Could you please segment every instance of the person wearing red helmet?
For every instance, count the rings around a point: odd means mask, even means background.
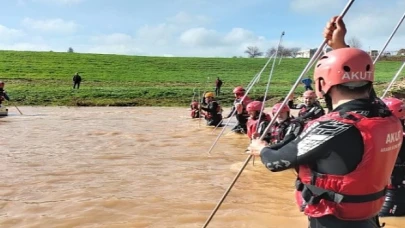
[[[204,96],[207,106],[205,107],[201,107],[202,110],[206,112],[205,113],[204,115],[206,120],[206,124],[209,126],[217,126],[222,120],[222,108],[214,98],[214,93],[212,92],[206,92]]]
[[[245,92],[246,92],[244,88],[240,86],[234,88],[233,92],[235,96],[234,104],[231,110],[231,111],[224,119],[230,118],[234,112],[237,120],[237,125],[236,123],[235,127],[231,130],[237,133],[246,134],[247,132],[247,123],[249,116],[246,110],[246,106],[252,101],[248,96],[245,96]]]
[[[405,215],[405,143],[403,143],[400,149],[393,171],[391,175],[391,182],[388,187],[385,200],[382,208],[379,213],[380,217],[391,216],[401,216]],[[405,116],[405,105],[403,101],[399,99],[395,98],[387,98],[382,100],[388,107],[395,116],[400,119],[400,120],[404,128]]]
[[[254,139],[249,147],[250,152],[255,155],[260,155],[263,163],[268,169],[274,172],[281,171],[291,168],[296,168],[298,175],[296,182],[296,195],[297,206],[308,218],[310,228],[329,228],[333,227],[362,228],[380,227],[378,219],[378,214],[384,202],[385,194],[391,174],[403,140],[403,129],[400,122],[382,101],[375,97],[370,95],[374,78],[374,66],[371,57],[363,50],[347,47],[344,40],[346,29],[342,19],[334,16],[327,25],[324,34],[328,44],[333,50],[322,56],[315,66],[314,74],[315,88],[318,97],[324,97],[328,108],[331,112],[308,123],[299,137],[278,150],[273,150],[266,147],[266,142]]]
[[[293,140],[300,134],[303,128],[303,125],[301,121],[292,118],[290,114],[290,108],[286,105],[281,108],[281,103],[276,103],[272,108],[272,112],[273,116],[280,108],[282,109],[277,117],[275,124],[271,126],[269,131],[270,137],[268,141],[271,145],[269,148],[276,150],[279,149]]]
[[[252,101],[252,102],[248,104],[246,109],[249,115],[249,118],[247,124],[247,136],[251,139],[258,137],[262,134],[271,119],[270,115],[263,112],[264,107],[262,102],[260,101]],[[260,123],[258,123],[260,114],[261,111],[263,113],[262,114],[260,118]],[[268,139],[268,137],[265,138]]]
[[[191,114],[191,118],[200,118],[199,102],[198,104],[198,102],[194,100],[190,105],[191,111],[190,116]]]
[[[320,117],[324,115],[325,113],[324,109],[323,108],[319,103],[317,100],[317,97],[315,92],[311,90],[308,90],[303,93],[304,102],[305,103],[300,106],[300,110],[298,116],[306,122]]]
[[[0,81],[0,107],[2,103],[5,100],[9,101],[10,99],[7,93],[4,89],[5,83],[2,81]]]

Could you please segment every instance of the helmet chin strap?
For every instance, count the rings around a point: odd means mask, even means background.
[[[260,112],[258,111],[256,111],[255,114],[252,119],[255,120],[257,120],[259,117]]]
[[[324,94],[325,104],[326,102],[326,107],[327,107],[329,112],[332,112],[333,109],[332,100],[329,94]]]

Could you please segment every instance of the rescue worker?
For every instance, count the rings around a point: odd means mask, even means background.
[[[303,124],[299,120],[291,118],[290,112],[290,108],[286,105],[284,105],[281,110],[273,126],[271,126],[269,131],[270,137],[269,143],[271,144],[270,148],[274,149],[278,149],[282,147],[288,143],[296,138],[301,132],[303,128]],[[272,107],[272,111],[273,117],[277,110],[281,108],[282,103],[277,103]]]
[[[263,108],[263,103],[260,101],[253,101],[247,105],[246,109],[249,115],[249,118],[247,124],[247,136],[251,139],[258,137],[260,137],[261,133],[264,131],[268,124],[271,119],[270,115],[263,112],[264,106]],[[262,114],[260,118],[260,123],[259,121],[259,117],[261,112],[262,112]]]
[[[230,118],[234,112],[234,114],[237,120],[237,123],[233,129],[231,130],[237,133],[246,134],[247,132],[247,123],[249,116],[247,113],[246,108],[248,104],[252,101],[248,96],[245,96],[245,92],[246,92],[244,88],[240,86],[234,88],[233,92],[235,97],[234,104],[229,114],[224,119]]]
[[[249,150],[255,155],[260,155],[263,163],[269,170],[276,172],[296,167],[298,174],[296,185],[296,199],[298,207],[308,216],[309,228],[330,228],[334,227],[357,228],[379,227],[378,214],[383,205],[387,186],[403,140],[403,131],[400,121],[391,113],[383,102],[374,96],[370,96],[374,79],[374,66],[371,57],[365,52],[359,49],[347,47],[344,40],[346,29],[342,19],[334,16],[327,25],[324,34],[328,44],[333,50],[325,54],[318,62],[315,67],[314,74],[315,87],[318,97],[324,97],[328,108],[331,112],[308,123],[298,138],[278,150],[266,149],[266,143],[257,139],[252,140]]]
[[[0,107],[2,103],[5,100],[9,101],[10,99],[7,93],[4,89],[5,83],[2,81],[0,81]]]
[[[310,121],[311,120],[316,119],[324,115],[325,113],[324,109],[323,108],[319,103],[316,96],[315,92],[311,90],[308,90],[303,93],[304,103],[301,107],[298,116],[306,122]]]
[[[205,100],[205,101],[207,104],[207,106],[205,107],[201,107],[201,109],[205,111],[205,116],[206,122],[208,126],[217,126],[222,120],[221,107],[218,103],[218,102],[214,100],[214,93],[212,92],[208,92],[204,94]]]
[[[200,111],[198,102],[194,100],[190,105],[191,111],[191,118],[200,118]]]
[[[391,175],[391,182],[388,187],[385,200],[382,208],[379,214],[381,216],[401,216],[405,215],[405,143],[403,143],[401,147],[400,151],[395,164],[394,169]],[[395,98],[387,98],[383,100],[384,102],[395,116],[400,119],[400,120],[404,128],[405,116],[405,105],[403,101],[399,99]]]

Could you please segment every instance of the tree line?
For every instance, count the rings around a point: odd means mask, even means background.
[[[277,47],[272,47],[268,49],[265,53],[260,50],[257,46],[248,46],[244,52],[245,53],[247,54],[249,58],[253,58],[258,57],[265,55],[266,57],[270,57],[272,55],[276,52]],[[297,54],[301,49],[302,48],[296,47],[286,47],[282,45],[279,46],[278,55],[285,57],[289,57],[294,58],[298,55]],[[349,46],[355,48],[362,48],[362,45],[360,41],[357,37],[351,37],[346,41]]]

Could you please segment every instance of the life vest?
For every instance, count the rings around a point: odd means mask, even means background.
[[[252,138],[254,134],[257,131],[258,123],[259,118],[255,119],[249,118],[247,124],[247,137],[248,135],[249,139],[253,139]],[[268,122],[272,120],[271,119],[270,115],[268,114],[263,113],[261,118],[260,119],[260,123],[264,123],[262,122],[264,121]],[[259,131],[258,133],[260,133]]]
[[[291,121],[291,119],[289,118],[281,123],[277,123],[277,121],[270,129],[270,137],[271,135],[270,143],[273,144],[278,143],[284,139],[285,135],[286,132],[285,132],[289,125]]]
[[[194,109],[190,111],[192,112],[190,114],[191,118],[199,118],[200,117],[200,113],[198,109]]]
[[[309,112],[310,108],[309,110],[306,105],[303,105],[298,114],[299,118],[300,117],[306,114],[308,110]]]
[[[300,117],[304,116],[304,115],[312,110],[312,109],[317,108],[321,109],[321,107],[316,105],[315,103],[314,105],[313,105],[309,107],[307,105],[303,105],[299,112],[298,116]],[[318,115],[323,115],[323,113],[319,113]],[[313,116],[316,118],[319,116]]]
[[[391,176],[391,181],[389,185],[388,184],[388,189],[393,189],[404,188],[405,186],[405,182],[404,184],[405,178],[405,161],[401,160],[400,156],[398,156]],[[401,151],[398,153],[405,153],[405,149],[404,144],[402,147],[401,145]],[[405,134],[402,136],[405,137]]]
[[[222,113],[222,109],[220,105],[218,104],[215,114],[217,115],[221,115]],[[208,112],[205,112],[205,119],[209,120],[213,118],[213,117],[212,113]],[[211,102],[215,102],[217,101],[213,101]],[[208,105],[210,105],[209,103]]]
[[[309,217],[321,217],[327,215],[332,215],[342,220],[364,220],[376,216],[384,203],[386,188],[400,148],[403,140],[403,130],[399,120],[394,116],[385,117],[367,118],[359,114],[353,113],[347,113],[342,116],[338,112],[333,112],[307,124],[306,129],[312,125],[322,121],[329,120],[341,122],[353,125],[360,131],[364,142],[364,153],[361,161],[355,170],[345,175],[320,174],[311,169],[308,165],[303,165],[299,166],[298,176],[296,188],[296,197],[297,203],[301,210]]]

